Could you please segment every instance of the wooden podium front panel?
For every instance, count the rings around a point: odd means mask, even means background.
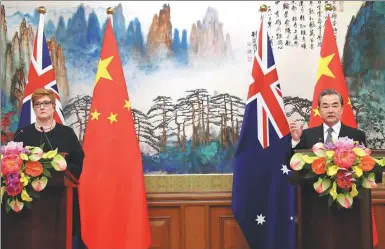
[[[249,249],[248,245],[240,229],[238,224],[233,215],[231,208],[227,207],[213,207],[210,211],[210,232],[211,230],[210,247],[212,249]]]
[[[180,210],[177,208],[155,208],[150,210],[150,220],[152,245],[151,248],[158,249],[175,249],[179,248],[180,240]]]
[[[207,209],[205,205],[195,205],[185,205],[183,214],[184,218],[183,232],[184,242],[184,248],[207,248],[207,243],[209,234],[208,233],[206,225],[207,219],[207,215],[206,211]]]
[[[231,208],[231,192],[211,192],[207,193],[147,193],[150,218],[152,240],[152,244],[151,248],[184,249],[246,249],[248,246],[240,229],[236,220],[234,219]],[[385,249],[385,183],[380,187],[372,191],[372,197],[374,208],[374,212],[378,231],[379,243],[375,249]]]
[[[232,215],[231,204],[231,193],[217,193],[160,193],[148,194],[148,201],[152,238],[152,244],[150,248],[187,249],[229,249],[233,248],[240,249],[248,249],[247,243],[242,234],[237,222]]]
[[[9,213],[6,213],[4,203],[2,205],[1,216],[1,249],[14,249],[18,248],[22,249],[26,248],[31,249],[52,248],[59,249],[67,249],[66,242],[67,234],[66,227],[66,189],[63,187],[48,187],[40,193],[40,198],[33,203],[31,211],[25,207],[23,209],[20,213],[16,213],[11,210]]]

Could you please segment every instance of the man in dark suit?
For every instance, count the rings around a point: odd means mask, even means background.
[[[323,124],[317,127],[310,128],[303,130],[303,124],[299,125],[293,122],[290,125],[292,140],[292,149],[311,149],[313,145],[319,142],[325,143],[331,141],[331,138],[336,139],[340,137],[347,137],[364,145],[367,146],[365,132],[355,128],[344,125],[340,121],[343,111],[343,98],[338,92],[333,89],[326,89],[320,93],[318,101],[318,107],[320,115],[323,120]],[[382,182],[382,172],[380,167],[375,170],[377,184]]]
[[[339,93],[333,89],[326,89],[320,93],[318,100],[318,107],[320,115],[323,120],[323,124],[317,127],[310,128],[303,130],[303,124],[299,125],[296,123],[290,123],[291,134],[292,138],[292,147],[295,149],[311,149],[313,145],[319,142],[330,142],[332,138],[336,139],[340,137],[348,137],[366,146],[366,137],[364,132],[358,129],[344,125],[340,121],[343,111],[343,99],[340,93]]]

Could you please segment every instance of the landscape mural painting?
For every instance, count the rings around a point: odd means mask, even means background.
[[[66,125],[73,127],[81,143],[84,138],[101,45],[103,40],[108,7],[114,7],[113,26],[118,44],[133,112],[137,136],[142,152],[145,174],[217,174],[232,173],[232,158],[235,152],[241,128],[248,87],[251,82],[252,55],[255,50],[255,34],[260,18],[259,7],[263,2],[119,2],[34,2],[2,1],[0,30],[1,130],[2,143],[11,140],[17,127],[35,33],[39,18],[37,7],[46,6],[45,32],[64,110]],[[385,148],[385,46],[383,42],[385,35],[385,2],[355,2],[329,1],[336,8],[331,17],[351,97],[359,127],[367,133],[369,146],[376,149]],[[288,120],[293,121],[308,122],[325,17],[324,7],[326,2],[311,1],[307,2],[278,1],[265,3],[269,6],[267,18]]]

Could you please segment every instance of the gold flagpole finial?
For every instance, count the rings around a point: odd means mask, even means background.
[[[110,14],[113,15],[114,13],[114,9],[112,7],[108,7],[107,10],[107,14],[110,15]]]
[[[44,6],[40,6],[38,9],[38,12],[41,14],[45,14],[46,12],[46,8]]]
[[[267,12],[268,8],[269,7],[265,4],[262,4],[260,7],[260,12]]]
[[[326,4],[325,5],[325,11],[333,11],[333,7],[332,4],[328,3]]]

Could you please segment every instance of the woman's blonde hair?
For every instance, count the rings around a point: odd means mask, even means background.
[[[43,88],[39,88],[34,91],[31,97],[32,101],[32,104],[35,104],[36,100],[42,97],[47,96],[49,97],[51,102],[54,107],[56,106],[55,104],[55,100],[56,100],[54,91],[47,89]]]

